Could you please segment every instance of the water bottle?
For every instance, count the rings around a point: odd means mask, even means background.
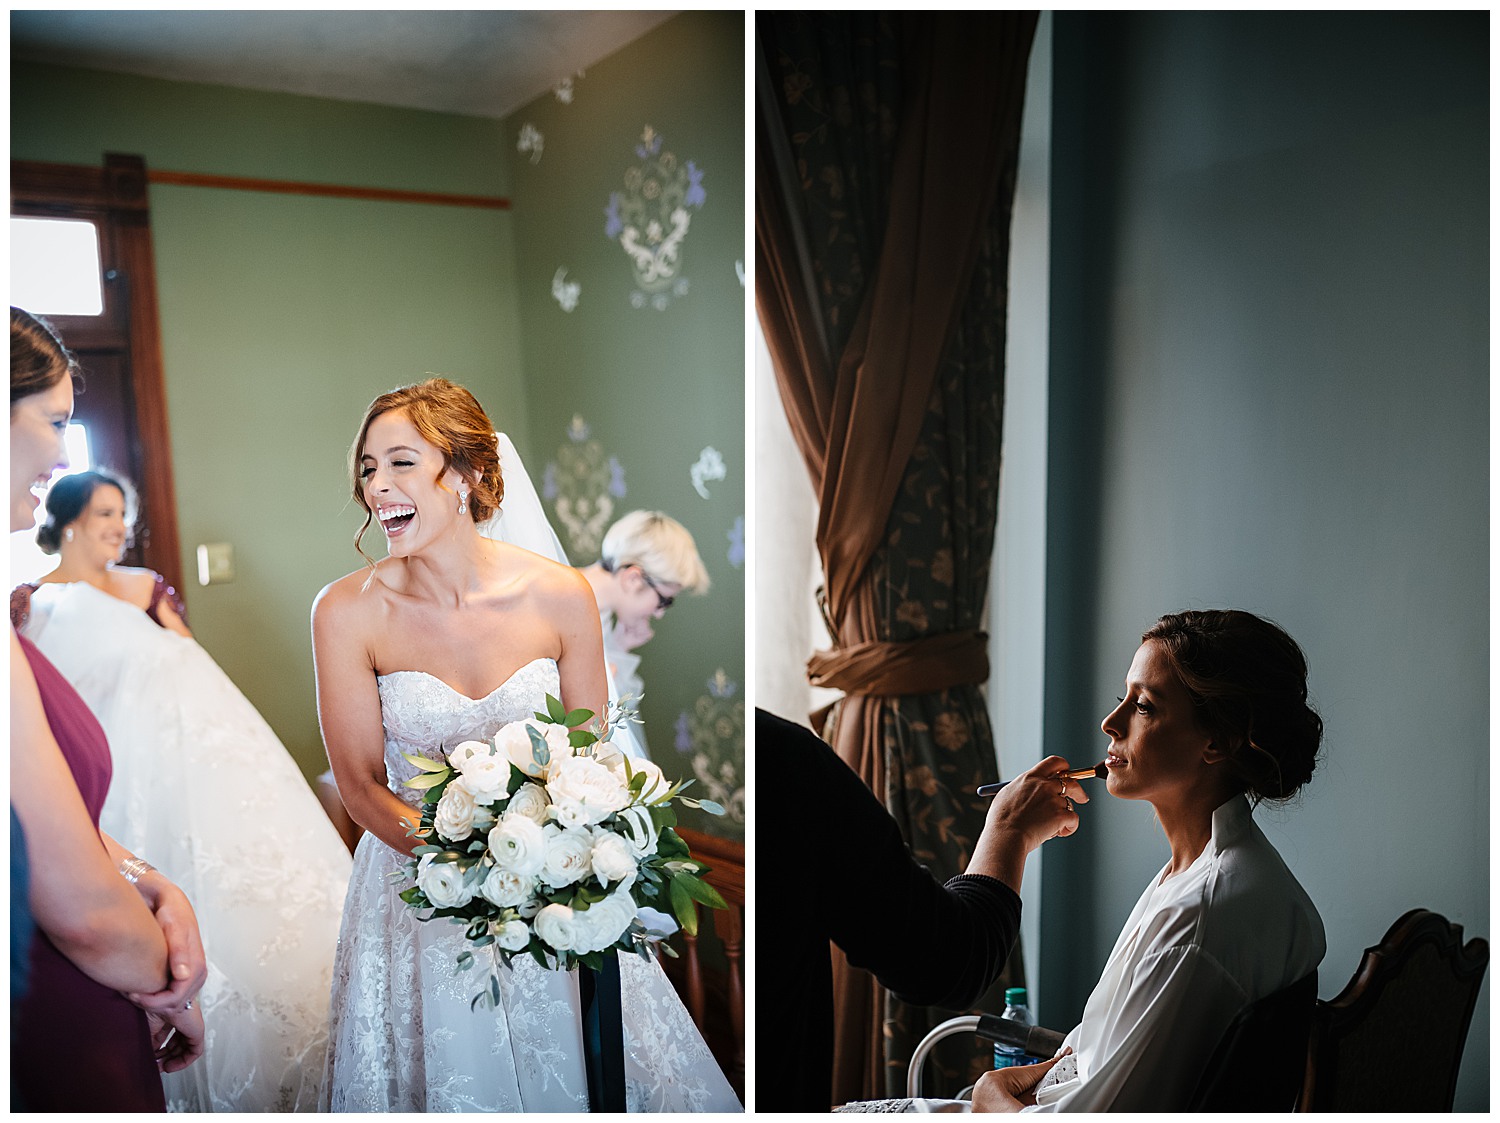
[[[1006,1006],[1001,1018],[1028,1027],[1036,1026],[1035,1019],[1026,1004],[1027,994],[1024,987],[1006,988],[1005,995]],[[1005,1045],[997,1042],[994,1047],[994,1068],[999,1068],[1036,1063],[1040,1059],[1027,1054],[1019,1047]]]

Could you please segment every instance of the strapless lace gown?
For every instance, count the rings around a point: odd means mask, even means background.
[[[465,945],[461,927],[444,921],[423,922],[398,898],[406,857],[367,833],[356,851],[334,970],[329,1058],[323,1107],[336,1111],[588,1111],[577,974],[548,971],[526,958],[500,971],[501,1003],[499,1009],[469,1009],[482,977],[478,968],[460,974],[454,962]],[[660,966],[634,956],[620,956],[628,1107],[633,1111],[738,1111],[742,1109]],[[467,739],[485,739],[507,722],[530,716],[548,694],[560,693],[555,662],[537,659],[481,700],[471,699],[424,672],[401,671],[378,677],[389,787],[413,805],[421,794],[401,785],[418,771],[401,756],[404,752],[440,759],[442,750]]]

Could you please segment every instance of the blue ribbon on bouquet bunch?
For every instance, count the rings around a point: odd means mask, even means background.
[[[579,980],[586,1071],[591,1112],[626,1112],[623,1035],[619,965],[615,949],[604,952],[602,966],[599,971],[580,965]]]

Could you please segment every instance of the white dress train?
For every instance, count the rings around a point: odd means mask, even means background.
[[[196,911],[209,965],[208,979],[199,997],[207,1031],[205,1055],[189,1069],[163,1077],[169,1111],[314,1111],[327,1045],[328,998],[339,919],[351,867],[348,851],[297,767],[267,723],[195,640],[160,627],[142,610],[86,583],[43,583],[34,591],[23,631],[77,689],[107,733],[114,772],[100,821],[102,830],[160,869],[183,889]]]
[[[471,1009],[470,1002],[487,976],[482,968],[458,972],[455,959],[467,946],[462,927],[446,920],[422,921],[398,896],[406,857],[367,833],[358,845],[335,966],[330,1050],[323,1108],[338,1111],[587,1111],[588,1105],[577,974],[545,970],[527,957],[499,971],[501,1003],[497,1009]],[[627,1104],[630,1111],[738,1111],[742,1108],[658,963],[620,956]],[[421,794],[401,784],[418,773],[402,753],[434,757],[463,740],[486,738],[507,722],[527,717],[560,688],[555,661],[543,658],[527,665],[483,699],[470,699],[424,671],[397,671],[377,678],[385,736],[385,758],[391,791],[415,806]]]

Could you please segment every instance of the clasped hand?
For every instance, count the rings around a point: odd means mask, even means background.
[[[199,993],[207,976],[207,966],[195,913],[182,890],[156,870],[138,880],[137,888],[158,922],[167,945],[170,979],[167,986],[153,994],[131,994],[126,996],[147,1013],[155,1056],[161,1071],[174,1072],[186,1068],[203,1054],[205,1033],[202,1011],[192,1001]]]

